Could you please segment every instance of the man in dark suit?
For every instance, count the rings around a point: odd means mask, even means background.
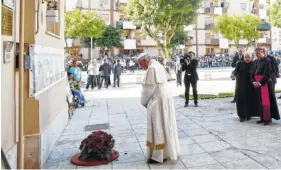
[[[236,68],[236,66],[239,61],[243,61],[244,59],[244,50],[242,49],[240,49],[238,53],[237,51],[236,54],[235,53],[231,66],[233,67],[231,68]],[[231,103],[235,103],[236,101],[236,96],[235,94],[233,101],[232,99]],[[238,87],[235,87],[235,92],[236,90],[236,88]],[[237,84],[235,85],[237,86]]]
[[[114,87],[116,87],[116,80],[117,82],[117,86],[120,87],[120,77],[122,70],[121,63],[120,65],[120,60],[117,60],[117,62],[114,66],[113,70],[114,78]]]
[[[184,55],[184,59],[182,60],[181,61],[182,67],[182,71],[185,71],[184,81],[185,87],[185,103],[184,107],[187,107],[189,103],[189,98],[190,84],[191,84],[193,91],[193,95],[195,107],[198,107],[198,99],[197,86],[197,82],[199,79],[197,71],[198,62],[199,61],[193,58],[194,54],[193,52],[189,52],[189,53]]]
[[[101,78],[99,86],[99,88],[100,90],[103,84],[103,81],[105,81],[105,85],[107,89],[109,85],[110,74],[111,70],[111,66],[108,64],[106,58],[104,61],[104,64],[100,66],[99,72],[100,70],[101,74]]]
[[[271,67],[272,71],[271,76],[270,76],[273,84],[273,88],[275,92],[275,86],[277,82],[277,78],[279,77],[279,70],[276,58],[272,56],[269,53],[268,55],[268,51],[267,47],[264,46],[263,48],[265,52],[267,58],[268,57],[271,61]]]

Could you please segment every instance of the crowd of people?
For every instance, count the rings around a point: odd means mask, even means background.
[[[226,53],[227,54],[221,54],[217,53],[215,54],[208,54],[199,57],[199,67],[202,68],[220,67],[229,67],[231,64],[232,59],[230,55]]]

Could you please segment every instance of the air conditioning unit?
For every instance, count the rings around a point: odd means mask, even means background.
[[[103,8],[104,6],[104,4],[100,4],[100,7]]]

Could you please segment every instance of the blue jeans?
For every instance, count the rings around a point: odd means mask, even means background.
[[[85,102],[85,99],[81,91],[73,89],[71,89],[73,95],[77,95],[78,96],[80,101],[83,102]]]

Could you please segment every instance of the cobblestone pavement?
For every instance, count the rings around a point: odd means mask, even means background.
[[[274,169],[281,168],[281,121],[274,121],[272,125],[268,126],[258,125],[254,122],[258,119],[253,119],[248,122],[240,123],[236,115],[235,104],[228,103],[231,99],[200,100],[198,109],[192,106],[183,109],[183,98],[175,97],[176,114],[181,147],[181,154],[178,161],[171,161],[161,164],[147,164],[145,160],[146,158],[146,110],[139,103],[139,91],[130,91],[130,87],[121,89],[108,89],[106,94],[97,91],[86,92],[85,95],[89,100],[84,108],[80,108],[76,110],[75,114],[69,122],[62,135],[57,143],[44,167],[52,169],[157,169],[244,169]],[[116,141],[116,149],[120,152],[120,156],[118,160],[112,163],[106,165],[91,167],[81,167],[70,164],[70,157],[79,151],[78,147],[82,139],[86,137],[92,131],[84,131],[85,125],[92,125],[109,123],[109,127],[106,131],[111,133],[114,137]],[[113,92],[120,97],[111,98]],[[279,100],[279,107],[281,103],[281,100]]]

